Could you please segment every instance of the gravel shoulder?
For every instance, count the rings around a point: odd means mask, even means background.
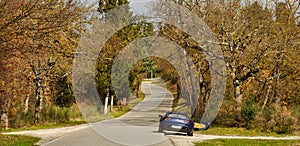
[[[23,135],[36,137],[40,137],[42,139],[35,145],[42,145],[51,141],[55,139],[63,136],[78,130],[79,130],[90,127],[87,125],[89,124],[83,124],[81,125],[73,126],[57,128],[49,129],[48,129],[30,130],[14,132],[9,132],[3,133],[1,134],[18,135]]]
[[[167,135],[167,137],[171,140],[173,145],[176,146],[194,146],[193,142],[200,142],[204,140],[219,139],[256,139],[277,140],[300,140],[300,136],[277,137],[261,136],[228,136],[212,135],[194,134],[193,138],[188,136],[182,135]],[[30,130],[25,131],[11,132],[3,133],[1,134],[20,135],[25,135],[30,136],[39,137],[42,139],[37,143],[35,144],[40,145],[42,145],[51,141],[55,139],[66,135],[75,131],[87,128],[90,126],[88,124],[84,124],[82,125],[74,126],[58,128],[50,129]]]

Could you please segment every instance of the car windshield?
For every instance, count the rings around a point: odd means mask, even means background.
[[[168,117],[173,118],[187,119],[187,116],[183,114],[173,113],[172,113],[168,115]]]

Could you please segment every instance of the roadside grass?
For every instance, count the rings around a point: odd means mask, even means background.
[[[3,146],[33,146],[34,144],[40,140],[40,138],[27,136],[19,135],[0,135],[0,145]]]
[[[127,103],[129,104],[125,106],[122,106],[122,110],[119,109],[115,107],[113,112],[108,113],[114,117],[112,118],[117,118],[127,113],[128,112],[143,100],[144,100],[145,96],[141,91],[141,97],[133,99]]]
[[[142,92],[141,94],[141,97],[139,98],[135,98],[137,99],[131,100],[128,104],[128,106],[131,110],[133,108],[143,100],[144,100],[145,96]]]
[[[29,130],[47,129],[56,128],[64,127],[73,126],[84,124],[86,124],[86,120],[85,122],[82,118],[81,120],[75,120],[67,121],[64,123],[46,123],[38,125],[35,125],[27,127],[23,127],[15,129],[14,128],[10,128],[7,130],[1,130],[0,132],[13,132]]]
[[[117,111],[114,111],[110,113],[108,113],[114,117],[112,118],[117,118],[125,114],[131,110],[129,107],[124,106],[123,108],[122,106],[122,110],[118,110],[117,108]],[[110,117],[109,119],[111,119]]]
[[[233,136],[270,136],[279,137],[292,136],[299,135],[299,131],[294,132],[296,133],[288,134],[278,134],[274,132],[264,132],[257,130],[248,130],[244,128],[237,128],[231,127],[233,128],[221,127],[215,127],[213,126],[208,129],[209,130],[203,131],[194,131],[195,134],[199,134],[216,135]]]
[[[82,118],[78,118],[73,120],[62,122],[64,123],[59,122],[55,123],[44,123],[27,127],[23,127],[15,129],[16,128],[10,128],[7,130],[0,130],[0,134],[2,132],[13,132],[29,130],[47,129],[65,127],[74,126],[88,123]],[[142,94],[140,98],[137,98],[130,101],[127,106],[122,106],[122,110],[117,108],[117,106],[114,106],[114,110],[113,111],[108,113],[107,115],[101,114],[99,116],[95,117],[95,122],[97,122],[110,119],[119,117],[125,114],[130,111],[130,110],[144,99],[144,95]],[[0,146],[2,146],[1,144]]]
[[[211,140],[206,140],[202,142],[193,143],[196,145],[194,146],[216,146],[214,145],[221,146],[225,145],[240,146],[262,146],[260,145],[267,146],[299,146],[300,144],[300,140],[271,140],[253,139],[215,139]]]
[[[146,83],[152,83],[152,80],[150,79],[143,79],[143,82]]]
[[[144,99],[144,95],[143,97],[137,98],[133,100],[129,101],[127,106],[122,106],[122,110],[118,110],[118,108],[116,112],[112,112],[109,114],[111,114],[116,118],[117,118],[125,114],[131,110],[133,108]]]

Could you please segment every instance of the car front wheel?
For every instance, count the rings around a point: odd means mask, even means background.
[[[160,132],[163,132],[162,126],[161,128],[159,125],[158,132],[162,133]]]
[[[188,132],[187,133],[188,136],[193,136],[193,130],[192,130]]]

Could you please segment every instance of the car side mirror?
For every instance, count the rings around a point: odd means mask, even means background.
[[[158,115],[158,117],[162,118],[163,116],[162,115]]]

